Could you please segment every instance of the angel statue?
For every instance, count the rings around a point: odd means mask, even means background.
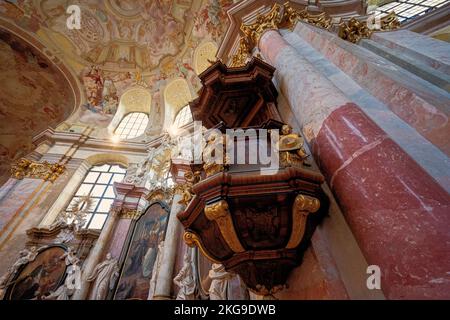
[[[87,280],[89,282],[94,282],[90,297],[90,300],[105,300],[108,292],[114,288],[115,283],[119,276],[119,268],[117,259],[112,257],[111,253],[108,253],[105,260],[97,265]]]

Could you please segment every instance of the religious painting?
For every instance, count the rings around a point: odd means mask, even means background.
[[[149,292],[151,280],[158,251],[158,246],[160,242],[164,240],[169,212],[158,203],[156,203],[147,209],[146,213],[137,221],[132,234],[125,258],[116,290],[115,296],[114,300],[147,300]]]
[[[52,246],[41,251],[32,262],[26,264],[10,286],[7,296],[9,300],[40,300],[43,296],[47,296],[52,292],[56,291],[63,283],[66,272],[66,267],[65,260],[60,258],[66,253],[66,249],[61,246]]]

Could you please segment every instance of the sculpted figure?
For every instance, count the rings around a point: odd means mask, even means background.
[[[158,276],[162,261],[164,253],[163,251],[164,249],[164,241],[161,241],[158,246],[158,251],[150,282],[150,285],[149,292],[147,300],[152,300],[156,289],[156,285],[157,277]]]
[[[30,250],[26,249],[19,252],[19,257],[17,260],[0,279],[0,301],[6,292],[6,289],[9,285],[11,281],[14,277],[20,267],[30,262],[34,261],[38,253],[37,247],[31,247]]]
[[[178,274],[174,279],[174,284],[179,287],[179,291],[176,300],[196,300],[196,287],[195,280],[193,274],[193,270],[191,256],[191,250],[187,248],[184,258],[184,263],[182,268]]]
[[[229,281],[232,277],[232,275],[226,271],[224,266],[222,264],[218,264],[214,263],[211,270],[209,272],[209,278],[212,280],[209,291],[210,296],[210,300],[228,300],[228,285]]]
[[[98,264],[95,268],[92,273],[87,280],[89,282],[94,282],[90,297],[91,300],[104,300],[107,296],[108,292],[113,289],[115,283],[119,276],[119,268],[117,259],[112,257],[111,253],[106,254],[106,260]]]
[[[209,277],[212,281],[209,290],[210,300],[245,300],[249,299],[248,295],[248,291],[245,285],[238,275],[231,273],[227,272],[224,266],[220,264],[213,264],[212,268],[209,272]]]

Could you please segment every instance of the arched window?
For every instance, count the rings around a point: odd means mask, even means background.
[[[75,194],[65,212],[70,212],[74,204],[80,202],[81,197],[88,196],[92,199],[92,204],[88,211],[84,228],[93,229],[102,229],[103,226],[107,218],[112,204],[115,198],[113,187],[114,182],[120,182],[125,178],[126,169],[125,169],[118,165],[114,165],[104,164],[106,165],[95,166],[90,169]]]
[[[148,115],[145,113],[138,112],[134,112],[126,115],[121,121],[119,125],[113,134],[121,140],[126,140],[135,138],[144,134],[146,128],[148,124]]]
[[[187,105],[180,110],[177,115],[174,122],[174,127],[176,128],[180,128],[192,122],[193,120],[192,114],[190,109],[189,105]]]
[[[396,13],[400,22],[405,22],[422,15],[434,9],[442,6],[449,2],[449,0],[401,0],[399,1],[391,2],[380,6],[374,9],[375,16],[384,16],[393,11]]]

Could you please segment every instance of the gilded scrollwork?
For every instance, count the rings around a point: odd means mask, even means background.
[[[363,38],[370,38],[373,32],[368,26],[366,21],[360,21],[355,18],[351,18],[351,19],[345,22],[340,23],[338,33],[339,37],[343,39],[353,43],[357,43]]]
[[[292,166],[302,166],[305,162],[308,156],[304,148],[304,141],[302,137],[295,133],[293,133],[292,127],[288,125],[283,125],[279,142],[280,162],[281,166],[285,167]]]
[[[240,67],[245,66],[248,60],[248,59],[251,55],[251,51],[252,51],[251,47],[248,42],[248,40],[244,37],[242,37],[239,42],[239,46],[237,52],[233,57],[231,63],[231,67]]]
[[[187,206],[194,196],[193,188],[192,188],[195,184],[199,182],[201,177],[201,173],[199,171],[193,172],[187,171],[184,176],[185,180],[185,182],[181,184],[177,184],[174,189],[174,193],[176,193],[181,194],[182,198],[178,203]]]
[[[306,226],[307,218],[310,213],[314,213],[318,211],[320,207],[320,201],[316,198],[300,194],[296,198],[293,205],[292,210],[292,216],[293,220],[292,223],[293,229],[290,238],[286,247],[287,249],[291,249],[295,248],[299,245],[303,238]]]
[[[232,250],[237,253],[245,251],[236,233],[230,213],[228,204],[224,199],[219,201],[205,206],[204,212],[206,217],[210,220],[216,222],[224,239]]]
[[[339,25],[338,33],[339,37],[345,40],[349,41],[353,43],[358,43],[361,39],[366,38],[370,38],[374,31],[389,31],[397,29],[400,27],[400,23],[397,16],[396,16],[395,12],[392,12],[387,15],[383,17],[378,21],[373,17],[369,17],[366,21],[353,18],[347,21],[341,22]]]
[[[12,165],[11,170],[11,174],[13,178],[20,180],[26,178],[41,179],[47,181],[54,182],[60,175],[64,173],[66,169],[64,165],[58,163],[52,164],[45,161],[42,163],[35,162],[25,158],[22,158]]]
[[[187,231],[185,231],[183,237],[183,239],[188,246],[191,247],[198,247],[203,255],[208,258],[211,262],[218,263],[220,263],[217,259],[213,258],[204,248],[204,247],[201,242],[201,241],[197,235],[191,232]]]
[[[277,30],[282,20],[282,15],[281,13],[282,9],[281,5],[276,3],[267,14],[262,14],[258,16],[255,23],[251,24],[242,24],[240,29],[247,39],[252,45],[254,47],[258,44],[259,40],[264,32],[267,30]]]
[[[298,21],[302,21],[316,26],[322,28],[326,29],[330,29],[332,20],[328,14],[324,12],[317,14],[313,14],[308,12],[306,8],[302,10],[296,10],[290,6],[289,2],[284,3],[284,9],[282,21],[280,27],[286,28],[292,30],[294,29]]]
[[[217,144],[216,141],[217,137],[213,135],[209,138],[203,152],[203,158],[204,162],[203,167],[207,178],[215,174],[225,171],[228,167],[230,160],[226,152],[225,144]],[[221,145],[223,150],[217,150],[218,146],[220,148]],[[216,152],[220,152],[222,154],[217,154]],[[214,156],[210,155],[214,154]]]

